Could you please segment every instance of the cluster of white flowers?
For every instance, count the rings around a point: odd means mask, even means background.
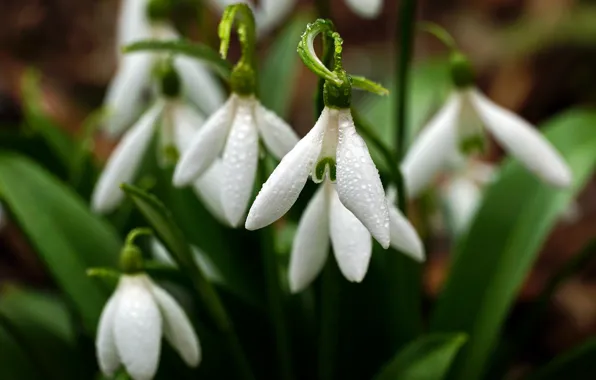
[[[330,243],[342,274],[348,281],[361,282],[366,275],[372,252],[372,237],[385,249],[392,247],[418,261],[426,259],[423,245],[413,226],[395,205],[396,188],[385,189],[365,142],[358,133],[350,110],[351,82],[336,58],[335,83],[326,78],[325,106],[316,124],[301,140],[286,122],[262,105],[255,94],[253,81],[232,82],[232,91],[226,102],[220,86],[201,64],[182,56],[167,57],[143,52],[121,57],[119,69],[106,97],[107,107],[113,111],[105,127],[112,134],[120,133],[130,125],[141,107],[143,90],[149,86],[152,68],[162,67],[161,91],[154,103],[125,134],[109,159],[92,195],[92,207],[99,212],[109,212],[115,209],[124,197],[118,185],[135,179],[155,132],[159,130],[161,153],[174,151],[173,161],[177,161],[172,182],[176,187],[193,185],[205,204],[220,221],[234,227],[244,224],[247,230],[261,229],[281,218],[297,200],[309,177],[320,186],[303,212],[293,243],[289,267],[289,285],[292,292],[302,291],[315,279],[327,261]],[[444,196],[450,206],[456,232],[465,230],[479,204],[482,186],[493,178],[493,168],[463,156],[460,149],[468,143],[483,143],[485,129],[530,170],[549,183],[563,188],[571,182],[570,170],[554,148],[528,123],[492,102],[466,82],[456,90],[414,143],[401,164],[408,195],[412,198],[427,188],[441,171],[448,175],[442,186]],[[102,372],[111,376],[122,363],[133,379],[152,379],[157,369],[162,333],[190,367],[198,365],[201,356],[199,342],[187,317],[175,300],[143,273],[132,272],[121,276],[118,287],[102,313],[97,340],[97,353]],[[152,13],[150,1],[126,0],[121,17],[117,43],[125,44],[138,39],[178,39],[172,27],[159,17],[159,9]],[[292,8],[293,1],[262,0],[256,12],[257,24],[265,30]],[[263,185],[247,215],[260,158],[260,140],[270,154],[281,161]],[[374,17],[380,12],[383,0],[345,0],[363,16]],[[199,251],[195,258],[214,281],[220,275]],[[168,261],[164,247],[154,242],[154,253]],[[222,7],[228,4],[228,0],[212,0]],[[210,117],[205,120],[197,107]],[[313,55],[312,35],[308,43]],[[254,68],[248,65],[249,76]],[[246,70],[240,63],[236,68]]]

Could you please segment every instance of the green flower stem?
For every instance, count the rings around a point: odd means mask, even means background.
[[[389,287],[395,291],[395,301],[391,303],[391,316],[396,327],[391,332],[391,338],[396,350],[416,338],[422,331],[421,289],[422,273],[420,265],[404,255],[393,252],[387,252],[387,277],[390,282]],[[395,108],[397,113],[396,118],[396,160],[391,167],[399,171],[399,166],[405,154],[406,146],[406,133],[408,104],[410,72],[410,66],[412,61],[415,32],[417,0],[401,0],[399,10],[398,28],[395,42],[400,44],[396,49],[396,103]],[[403,178],[400,174],[395,181],[398,193],[398,206],[402,213],[407,216],[407,195]]]
[[[337,86],[344,84],[337,72],[342,70],[342,45],[343,41],[337,32],[331,20],[321,19],[317,19],[316,21],[307,25],[306,29],[301,38],[298,45],[297,52],[306,66],[318,76],[332,83]],[[323,39],[333,41],[334,49],[332,50],[333,56],[333,71],[319,59],[314,50],[314,40],[319,34],[323,34]]]
[[[418,29],[424,32],[431,34],[441,41],[448,48],[452,51],[458,51],[457,46],[453,38],[444,28],[437,24],[432,22],[425,21],[418,24]]]
[[[281,291],[282,287],[279,275],[279,266],[275,249],[272,227],[266,227],[261,230],[261,249],[266,280],[267,295],[270,314],[273,324],[276,341],[278,358],[277,362],[279,367],[279,378],[283,380],[290,380],[294,379],[292,367],[292,358],[284,308],[284,297]],[[261,175],[264,181],[267,176],[265,172],[266,164],[264,158],[259,165],[261,169]]]

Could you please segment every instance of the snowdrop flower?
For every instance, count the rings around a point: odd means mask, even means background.
[[[291,288],[295,293],[306,287],[321,270],[326,259],[330,237],[340,269],[348,280],[358,282],[362,280],[366,273],[372,249],[371,235],[386,249],[391,244],[418,259],[423,259],[422,246],[413,228],[396,208],[389,207],[376,166],[371,158],[366,144],[357,132],[350,109],[352,85],[358,85],[365,89],[382,93],[381,87],[362,78],[348,76],[341,64],[342,40],[331,23],[323,19],[308,25],[297,50],[303,61],[311,70],[324,79],[324,107],[316,124],[282,160],[262,187],[249,212],[245,225],[246,229],[253,230],[267,226],[283,216],[295,202],[310,176],[315,183],[324,183],[310,202],[300,221],[292,250],[289,275]],[[319,59],[314,52],[313,43],[315,37],[322,32],[330,41],[326,46],[333,46],[335,68],[331,72]]]
[[[445,163],[454,150],[461,149],[465,151],[476,147],[483,142],[485,131],[489,132],[502,146],[519,160],[525,167],[547,183],[559,187],[566,187],[570,184],[572,175],[569,168],[555,148],[530,124],[516,115],[491,101],[474,87],[470,64],[460,53],[453,58],[452,74],[456,87],[444,106],[422,131],[409,150],[401,167],[407,182],[408,194],[414,195],[425,189],[437,173],[443,169]]]
[[[148,380],[154,377],[158,367],[162,335],[180,355],[187,365],[197,367],[201,359],[201,350],[197,336],[187,316],[174,298],[142,272],[142,255],[138,247],[132,243],[135,237],[149,232],[140,228],[130,233],[121,254],[121,263],[124,273],[120,277],[116,290],[105,305],[100,317],[96,342],[97,357],[101,371],[107,376],[112,376],[122,364],[130,376],[135,380]]]
[[[190,138],[203,123],[203,117],[191,106],[178,97],[180,82],[174,69],[170,68],[164,71],[162,79],[162,89],[164,96],[155,103],[125,134],[109,158],[93,192],[91,202],[93,210],[99,213],[108,213],[112,211],[120,204],[124,197],[124,193],[120,189],[120,184],[133,181],[140,167],[146,152],[159,125],[160,148],[161,158],[169,154],[174,161],[178,152],[183,152],[187,149]],[[220,163],[216,163],[193,183],[194,189],[211,213],[219,219],[224,220],[223,212],[217,195],[219,191],[219,169]]]
[[[326,178],[309,203],[300,220],[293,243],[289,268],[289,287],[294,294],[306,288],[321,271],[327,260],[330,239],[336,260],[341,272],[347,280],[354,282],[361,282],[367,271],[372,251],[372,240],[368,229],[341,202],[334,184]],[[391,246],[407,254],[418,261],[424,260],[423,246],[415,230],[394,205],[389,205]]]
[[[152,379],[158,368],[162,335],[176,350],[188,366],[195,367],[200,363],[201,353],[198,339],[187,316],[176,300],[144,274],[122,275],[116,290],[109,300],[101,314],[96,343],[97,354],[100,367],[105,375],[112,376],[122,364],[134,380]]]
[[[141,111],[144,101],[144,91],[150,86],[152,69],[163,58],[163,54],[150,52],[135,52],[121,57],[116,74],[108,87],[104,103],[110,116],[105,125],[107,132],[112,135],[118,135],[132,123]],[[179,35],[168,22],[167,17],[170,10],[169,0],[124,0],[121,14],[118,24],[117,44],[119,49],[126,44],[142,39],[156,39],[161,40],[180,39]],[[180,74],[185,85],[186,96],[205,113],[209,114],[216,110],[224,101],[224,93],[219,83],[202,63],[183,55],[178,55],[173,59],[173,64]]]
[[[352,11],[358,15],[363,18],[371,19],[375,18],[379,16],[382,10],[383,4],[383,0],[346,0],[346,4],[349,6]]]
[[[257,169],[259,154],[259,137],[273,155],[279,159],[285,155],[299,140],[292,128],[274,113],[262,106],[258,98],[254,95],[256,84],[253,65],[254,43],[254,24],[246,34],[253,36],[250,41],[243,41],[243,56],[233,71],[231,81],[232,94],[224,105],[209,117],[202,129],[195,134],[188,149],[183,154],[176,168],[173,181],[175,186],[184,186],[199,177],[221,157],[221,187],[220,198],[224,213],[229,224],[235,227],[242,223],[252,192]],[[234,19],[234,11],[246,12],[244,19],[252,18],[249,8],[242,3],[228,8],[232,10],[222,18],[222,24]],[[222,40],[223,52],[227,50],[230,28],[223,35]]]

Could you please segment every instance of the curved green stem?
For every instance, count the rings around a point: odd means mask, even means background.
[[[334,24],[331,20],[321,19],[317,19],[315,22],[308,24],[306,29],[302,36],[298,46],[297,51],[306,66],[318,76],[338,86],[342,85],[343,81],[335,71],[342,70],[342,48],[343,40],[335,30]],[[333,71],[328,68],[318,57],[314,49],[314,39],[323,32],[323,39],[329,41],[323,43],[328,43],[332,42],[334,47],[332,51],[333,55],[334,67]]]
[[[256,28],[253,14],[249,6],[243,2],[226,7],[222,16],[218,29],[218,34],[221,41],[220,46],[220,53],[223,58],[226,58],[230,42],[232,28],[237,15],[239,16],[237,30],[239,38],[241,44],[242,54],[239,64],[242,62],[253,65],[255,58],[256,36]]]
[[[153,235],[153,231],[149,228],[135,228],[129,232],[126,238],[125,243],[127,245],[132,245],[134,244],[134,240],[139,236],[144,236]]]

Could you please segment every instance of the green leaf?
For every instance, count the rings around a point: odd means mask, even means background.
[[[529,376],[525,380],[558,380],[562,379],[569,380],[582,380],[587,378],[596,372],[596,337],[588,340],[584,343],[560,355],[552,361]]]
[[[183,40],[170,41],[143,40],[127,45],[123,50],[127,53],[132,53],[142,51],[155,51],[186,55],[200,60],[212,67],[216,73],[224,79],[228,80],[230,76],[232,67],[230,63],[219,56],[218,52],[206,45]]]
[[[21,345],[25,347],[30,360],[30,365],[36,366],[46,379],[76,379],[91,376],[82,376],[81,357],[76,346],[76,337],[66,305],[58,298],[49,294],[10,287],[4,291],[0,299],[0,323],[14,335],[19,337]]]
[[[107,292],[100,284],[86,276],[86,269],[91,267],[116,265],[121,242],[111,227],[91,213],[78,196],[27,158],[16,154],[4,152],[0,154],[0,194],[11,213],[31,243],[58,285],[70,299],[78,312],[87,331],[91,332],[95,331],[99,316],[107,297]]]
[[[31,379],[43,379],[43,374],[38,367],[31,365],[31,359],[16,337],[0,322],[0,378],[8,380]]]
[[[385,88],[380,84],[367,79],[367,78],[360,76],[351,75],[350,77],[353,86],[358,88],[372,93],[378,95],[389,95],[389,90]]]
[[[457,353],[467,339],[466,334],[435,334],[421,337],[409,344],[396,355],[375,378],[375,380],[440,380],[444,378],[448,371]]]
[[[259,96],[263,105],[283,118],[287,116],[294,92],[300,61],[299,57],[296,53],[296,47],[299,41],[305,25],[309,17],[304,14],[300,14],[293,18],[290,22],[281,32],[270,48],[259,72]]]
[[[573,172],[573,185],[565,191],[555,189],[541,182],[518,163],[510,159],[503,165],[498,181],[487,190],[483,202],[467,235],[463,237],[456,248],[450,275],[438,303],[431,323],[432,331],[463,331],[470,335],[470,342],[463,351],[454,378],[458,379],[473,380],[481,378],[498,339],[501,327],[514,300],[543,243],[565,208],[583,187],[596,166],[596,112],[574,111],[560,116],[548,123],[544,129],[546,136],[561,153]]]

